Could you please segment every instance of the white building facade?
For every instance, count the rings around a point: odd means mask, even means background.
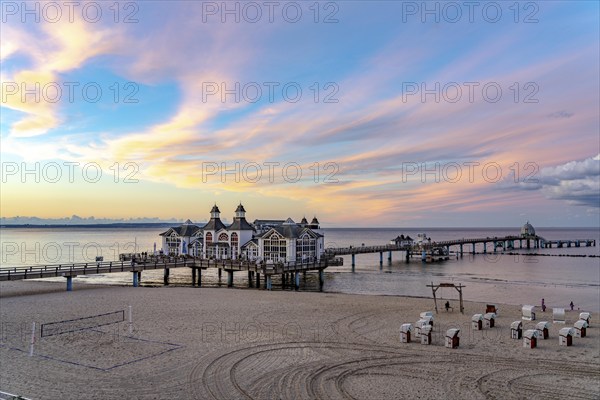
[[[164,252],[169,255],[182,255],[187,254],[191,256],[213,259],[241,259],[255,261],[278,262],[312,262],[320,260],[324,252],[324,237],[320,230],[318,221],[315,217],[309,225],[304,217],[299,225],[290,218],[286,220],[255,220],[253,225],[246,220],[244,207],[241,203],[236,209],[233,221],[228,227],[221,221],[219,208],[215,205],[211,210],[211,219],[203,226],[198,226],[188,220],[180,226],[171,228],[165,232],[161,233]]]

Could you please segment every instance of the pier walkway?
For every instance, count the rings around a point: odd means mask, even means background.
[[[189,257],[150,257],[117,261],[100,261],[92,263],[79,263],[52,265],[42,265],[6,268],[0,269],[0,281],[35,279],[50,277],[65,277],[67,281],[67,291],[72,291],[72,278],[81,275],[89,275],[122,272],[132,272],[133,282],[134,287],[139,286],[142,271],[162,269],[164,274],[164,284],[169,285],[170,269],[186,267],[191,269],[193,285],[201,286],[202,271],[211,268],[217,268],[219,281],[223,271],[227,272],[227,280],[228,286],[233,286],[233,273],[244,271],[248,273],[249,286],[253,287],[256,281],[256,288],[260,287],[261,281],[261,273],[264,277],[264,284],[266,289],[272,289],[272,275],[281,275],[283,283],[292,282],[297,289],[300,281],[299,273],[314,271],[318,272],[320,289],[323,284],[323,270],[329,266],[341,263],[341,259],[332,258],[314,262],[269,264],[237,260],[213,260]]]
[[[380,253],[380,265],[383,265],[383,253],[388,252],[388,262],[392,262],[392,252],[404,252],[407,263],[412,255],[420,257],[423,262],[428,262],[448,259],[452,246],[457,255],[463,256],[464,246],[471,247],[471,253],[475,254],[476,245],[483,245],[483,253],[487,252],[487,246],[491,243],[493,252],[517,249],[564,247],[596,246],[596,239],[547,240],[536,235],[529,236],[512,236],[477,238],[469,238],[405,245],[392,244],[372,246],[352,246],[326,249],[320,261],[308,262],[271,263],[238,260],[213,260],[187,256],[172,257],[166,256],[143,256],[139,254],[131,255],[132,259],[123,258],[119,261],[99,261],[87,263],[74,263],[54,265],[41,265],[5,268],[0,269],[0,281],[7,281],[53,277],[64,277],[67,281],[67,291],[72,291],[72,278],[81,275],[102,274],[120,272],[132,272],[133,287],[139,286],[142,271],[162,269],[164,276],[164,284],[169,285],[170,269],[186,267],[191,269],[193,285],[201,286],[202,271],[211,268],[217,268],[220,282],[223,270],[227,273],[227,286],[233,286],[234,272],[246,272],[248,276],[248,286],[261,288],[261,273],[264,278],[264,289],[272,290],[272,276],[280,274],[283,285],[289,284],[297,290],[300,284],[300,273],[317,272],[319,279],[319,288],[322,289],[324,280],[323,271],[329,266],[342,265],[344,260],[338,256],[351,255],[353,272],[356,262],[355,258],[357,254]]]

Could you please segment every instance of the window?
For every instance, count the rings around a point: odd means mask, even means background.
[[[218,238],[218,241],[221,242],[228,242],[229,239],[227,234],[225,233],[221,233]]]
[[[237,258],[238,251],[238,247],[239,241],[238,234],[234,232],[234,233],[231,234],[231,250],[232,256],[233,258]]]
[[[211,243],[212,243],[212,233],[210,232],[209,231],[206,235],[206,243],[207,245]]]

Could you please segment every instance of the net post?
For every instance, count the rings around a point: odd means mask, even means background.
[[[32,330],[30,342],[30,347],[29,356],[32,357],[34,352],[35,336],[36,324],[35,320],[33,323],[32,321]]]
[[[128,307],[128,318],[129,328],[128,326],[129,331],[129,335],[132,335],[133,326],[132,321],[132,307],[130,304]]]

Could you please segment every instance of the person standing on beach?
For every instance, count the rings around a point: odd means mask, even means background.
[[[542,298],[541,303],[542,311],[545,312],[546,310],[545,300],[546,299]]]

